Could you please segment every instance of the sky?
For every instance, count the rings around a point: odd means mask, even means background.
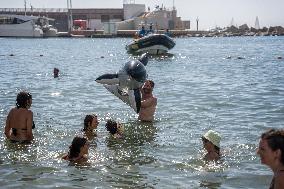
[[[215,28],[216,26],[221,27],[229,26],[233,18],[235,25],[239,26],[243,24],[247,24],[253,28],[257,15],[259,19],[260,27],[279,26],[284,27],[284,16],[283,12],[284,4],[284,0],[72,0],[73,8],[122,8],[125,1],[132,2],[139,4],[144,4],[152,10],[154,9],[155,5],[163,5],[167,8],[172,8],[174,3],[177,10],[177,14],[183,20],[191,20],[191,29],[196,30],[196,19],[199,18],[199,29],[205,30]],[[31,5],[35,8],[67,8],[67,0],[27,0],[27,6]],[[0,8],[24,8],[24,0],[0,0]]]

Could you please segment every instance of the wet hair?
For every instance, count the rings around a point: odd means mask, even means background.
[[[265,132],[261,135],[261,139],[263,139],[267,140],[268,146],[274,151],[280,149],[281,153],[281,158],[280,160],[283,165],[284,163],[284,130],[282,129],[276,130],[278,129],[271,129],[266,132]]]
[[[19,93],[18,94],[16,100],[16,107],[19,108],[27,108],[27,106],[28,100],[32,99],[32,95],[30,93],[23,91]]]
[[[73,139],[71,146],[69,147],[70,151],[69,149],[69,153],[68,155],[70,159],[75,158],[79,156],[81,147],[82,147],[86,144],[87,140],[86,138],[77,136]]]
[[[214,146],[215,150],[218,155],[220,155],[220,148],[215,145]]]
[[[154,88],[155,84],[154,81],[150,80],[146,80],[149,81],[152,88]]]
[[[107,122],[105,126],[107,130],[108,131],[112,134],[113,134],[117,133],[118,129],[117,126],[117,122],[113,120],[107,120]]]
[[[86,115],[84,121],[84,126],[83,131],[86,131],[88,129],[89,125],[87,124],[92,123],[93,119],[94,119],[94,115]]]

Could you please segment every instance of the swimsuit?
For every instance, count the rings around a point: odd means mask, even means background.
[[[17,129],[16,128],[12,128],[12,132],[15,137],[17,134]],[[28,130],[26,129],[19,129],[22,130]]]
[[[29,140],[16,140],[10,139],[11,142],[14,143],[26,144],[30,144],[32,142]],[[12,128],[12,133],[16,138],[17,134],[17,130],[25,130],[25,131],[28,129],[20,129]]]

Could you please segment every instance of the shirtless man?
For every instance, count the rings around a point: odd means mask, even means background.
[[[153,96],[152,91],[153,93],[154,83],[152,80],[147,80],[142,87],[141,91],[142,97],[141,104],[141,108],[140,110],[138,119],[142,121],[150,121],[150,122],[154,120],[154,115],[156,108],[157,102],[157,98]]]
[[[23,143],[28,142],[30,142],[33,138],[32,130],[33,122],[33,112],[27,109],[31,108],[30,107],[32,103],[32,95],[26,92],[20,92],[17,96],[16,103],[16,107],[11,109],[8,115],[6,120],[5,133],[6,137],[12,141],[23,142]]]

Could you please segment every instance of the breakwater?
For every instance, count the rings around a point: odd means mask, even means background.
[[[174,37],[223,37],[246,36],[284,36],[284,28],[280,26],[266,28],[258,30],[255,29],[243,30],[232,27],[225,29],[205,31],[204,30],[200,31],[192,30],[170,30],[171,36]],[[74,30],[70,33],[66,32],[60,32],[58,36],[61,37],[83,37],[100,38],[123,37],[134,37],[137,31],[138,30],[117,30],[117,32],[112,34],[106,33],[102,30]],[[162,30],[156,30],[156,33],[162,34],[166,31]]]

